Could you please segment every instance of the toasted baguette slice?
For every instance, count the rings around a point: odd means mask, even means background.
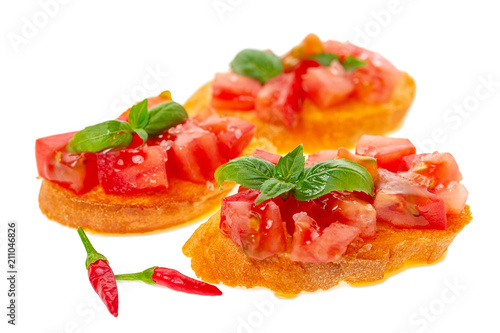
[[[215,110],[218,114],[226,116],[234,116],[252,122],[257,126],[256,137],[269,139],[276,147],[279,154],[291,151],[299,144],[303,144],[305,153],[317,152],[326,149],[336,149],[340,147],[353,148],[363,134],[384,135],[396,130],[402,126],[405,116],[413,101],[416,89],[415,83],[412,77],[403,72],[399,83],[395,88],[389,101],[379,104],[369,104],[353,99],[326,110],[320,110],[309,99],[305,100],[301,111],[298,116],[297,126],[292,129],[279,125],[267,123],[257,119],[255,111]],[[183,106],[191,117],[196,115],[210,107],[212,95],[212,82],[208,82],[192,95]]]
[[[134,234],[151,232],[165,229],[187,223],[194,222],[209,215],[219,208],[221,199],[231,191],[236,184],[232,182],[225,183],[219,191],[216,181],[199,184],[177,178],[169,178],[169,189],[155,190],[143,193],[118,195],[105,194],[100,184],[85,194],[77,195],[71,191],[53,182],[43,179],[39,195],[39,205],[42,212],[50,219],[67,226],[75,228],[79,226],[87,230],[99,233],[114,234]],[[256,148],[275,151],[274,147],[266,140],[259,140],[254,138],[243,153],[252,155]]]
[[[427,264],[438,260],[444,253],[455,237],[472,218],[469,208],[467,205],[461,215],[448,215],[447,230],[433,230],[399,229],[379,223],[376,237],[365,241],[360,240],[352,243],[340,261],[329,263],[304,263],[291,261],[286,254],[276,255],[264,260],[251,259],[228,237],[224,236],[219,230],[220,214],[216,214],[198,228],[183,247],[184,254],[192,259],[191,265],[197,276],[210,283],[223,283],[229,286],[243,286],[249,288],[259,286],[268,288],[280,294],[297,294],[303,291],[311,292],[321,289],[325,290],[333,287],[342,281],[350,284],[376,281],[406,264]]]

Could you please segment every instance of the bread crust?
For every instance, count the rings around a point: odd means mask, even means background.
[[[351,244],[346,253],[339,261],[328,263],[306,263],[290,261],[288,254],[279,254],[263,260],[255,260],[245,255],[239,246],[235,245],[230,238],[225,236],[219,231],[220,213],[214,215],[197,229],[183,247],[184,254],[192,258],[191,265],[197,276],[210,283],[222,283],[232,287],[241,286],[249,288],[259,286],[268,288],[280,294],[297,294],[303,291],[312,292],[320,289],[327,290],[337,285],[342,281],[351,284],[381,280],[389,273],[409,264],[429,264],[438,260],[444,253],[455,237],[472,219],[468,205],[460,215],[448,215],[446,230],[398,229],[389,225],[379,223],[376,237],[365,240],[359,239]]]
[[[303,144],[305,153],[317,152],[326,149],[336,149],[340,147],[353,148],[363,134],[384,135],[399,129],[402,125],[415,96],[416,86],[412,76],[402,71],[401,79],[395,88],[389,101],[379,104],[367,104],[355,99],[351,99],[327,110],[319,110],[310,99],[305,99],[302,110],[298,115],[297,126],[292,129],[276,124],[267,123],[257,119],[255,111],[215,110],[218,114],[226,116],[234,116],[252,122],[257,126],[256,137],[269,139],[276,147],[279,154],[287,153],[292,150],[299,144]],[[196,91],[186,102],[184,106],[188,113],[192,117],[205,110],[210,106],[212,95],[212,82],[208,82]]]
[[[39,205],[42,212],[50,219],[67,226],[75,228],[79,226],[87,230],[99,233],[114,234],[132,234],[145,233],[160,230],[195,221],[207,216],[219,207],[221,199],[229,193],[236,184],[232,182],[224,184],[220,191],[215,181],[204,184],[198,184],[175,178],[169,180],[169,188],[130,195],[119,195],[105,194],[100,184],[85,194],[79,195],[50,181],[43,179],[39,195]]]

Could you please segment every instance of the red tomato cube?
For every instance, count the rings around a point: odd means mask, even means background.
[[[72,154],[67,152],[65,148],[76,132],[71,132],[37,139],[35,145],[35,149],[38,173],[40,177],[54,182],[78,194],[82,194],[89,191],[98,184],[96,160],[95,154],[89,153]]]
[[[408,139],[396,138],[392,138],[383,136],[363,135],[360,139],[356,147],[356,154],[358,155],[374,157],[377,161],[378,167],[394,172],[398,171],[402,162],[403,157],[417,153],[416,152],[416,148]]]
[[[203,183],[214,179],[214,171],[221,165],[227,162],[227,159],[223,157],[219,150],[218,141],[215,134],[205,130],[190,121],[186,122],[170,129],[169,133],[174,138],[172,144],[169,155],[180,177],[198,183]]]
[[[135,193],[158,188],[167,188],[168,184],[166,168],[167,156],[165,149],[160,146],[145,146],[134,149],[126,149],[97,153],[97,165],[99,180],[105,193],[110,194],[116,194]]]
[[[256,96],[261,88],[262,87],[259,81],[249,77],[232,73],[217,73],[215,76],[212,87],[213,91],[212,96],[211,106],[216,109],[233,110],[250,110],[254,109]]]
[[[299,81],[294,73],[282,73],[268,81],[259,92],[257,96],[255,108],[257,117],[266,122],[272,122],[279,123],[291,128],[295,126],[297,115],[302,106],[302,92]]]
[[[294,215],[295,225],[295,231],[293,235],[290,259],[296,261],[315,263],[319,262],[324,263],[336,261],[342,257],[350,243],[359,235],[360,231],[358,228],[334,222],[322,230],[318,225],[315,220],[308,216],[307,213],[299,213]]]
[[[215,134],[219,142],[219,147],[223,155],[228,159],[232,159],[238,157],[248,145],[255,134],[256,126],[250,122],[234,117],[221,117],[215,114],[210,116],[206,119],[198,123],[199,127]]]

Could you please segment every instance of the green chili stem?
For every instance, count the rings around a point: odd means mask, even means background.
[[[85,263],[88,271],[89,265],[99,260],[103,260],[107,262],[109,262],[108,261],[105,256],[104,256],[96,251],[89,240],[84,231],[81,227],[78,227],[78,233],[81,239],[87,253],[86,263],[85,261]]]
[[[154,266],[154,267],[149,268],[141,272],[136,273],[122,274],[115,275],[115,279],[118,280],[138,281],[142,281],[148,284],[157,284],[153,281],[152,277],[155,268],[159,267],[158,266]]]

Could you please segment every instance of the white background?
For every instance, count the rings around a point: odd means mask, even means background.
[[[43,1],[3,1],[0,6],[1,44],[0,76],[1,142],[1,267],[6,272],[6,228],[9,220],[18,222],[18,326],[7,325],[7,280],[0,282],[0,322],[10,332],[168,332],[190,331],[221,332],[442,332],[499,331],[498,235],[500,230],[498,208],[498,145],[500,90],[499,9],[489,0],[463,1],[273,1],[254,0],[154,1],[70,1],[49,8],[51,16],[44,14]],[[36,179],[34,144],[36,138],[82,128],[115,117],[133,102],[169,89],[175,100],[182,103],[198,86],[211,79],[216,71],[225,71],[234,55],[243,48],[271,49],[281,55],[312,31],[324,39],[350,40],[381,53],[415,78],[418,87],[416,99],[404,127],[395,136],[408,137],[423,151],[435,150],[452,152],[461,167],[474,219],[453,242],[444,261],[432,266],[407,270],[375,286],[360,288],[344,286],[327,291],[301,295],[295,299],[280,301],[265,289],[245,290],[221,286],[224,296],[216,298],[187,295],[138,283],[123,284],[120,293],[120,315],[116,319],[103,309],[89,283],[84,266],[85,252],[75,231],[48,220],[39,212],[37,198],[40,180]],[[172,267],[193,277],[189,259],[183,256],[180,248],[198,225],[152,235],[128,237],[90,236],[96,248],[107,256],[116,272],[135,272],[154,265]],[[150,70],[159,72],[156,81],[148,77]],[[213,5],[227,6],[218,12]],[[34,30],[26,26],[34,23],[39,26]]]

